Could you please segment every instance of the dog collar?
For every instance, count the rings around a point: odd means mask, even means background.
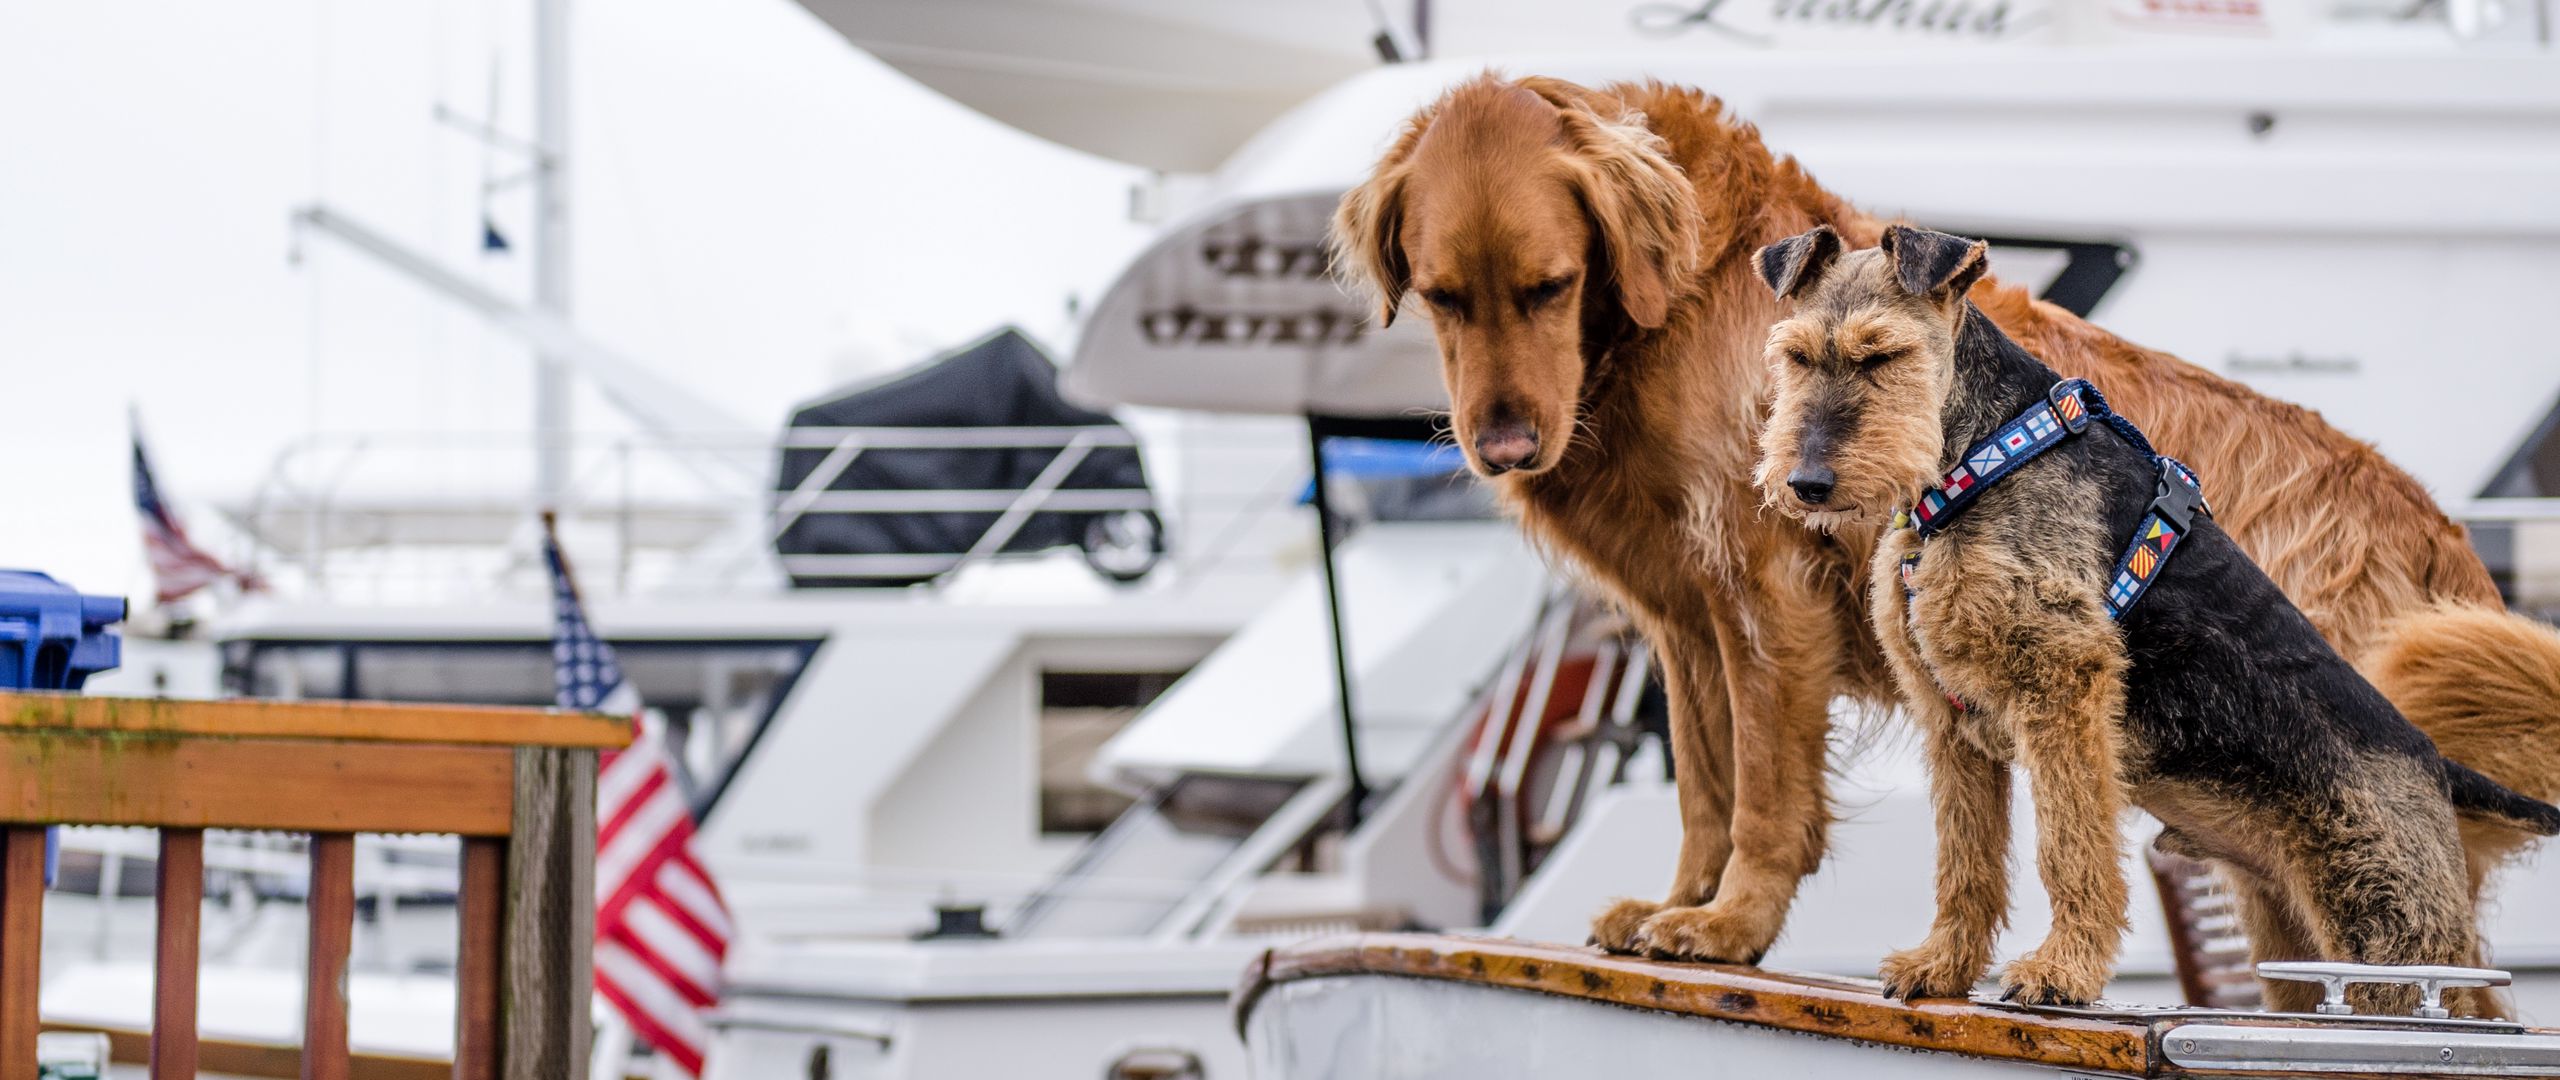
[[[1945,528],[1993,484],[2089,425],[2092,419],[2103,420],[2149,459],[2158,474],[2154,497],[2112,573],[2104,601],[2110,619],[2119,619],[2147,592],[2199,514],[2211,515],[2197,475],[2182,463],[2156,452],[2137,427],[2110,408],[2103,394],[2087,380],[2069,379],[2054,384],[2046,397],[1968,448],[1961,462],[1907,511],[1897,513],[1893,526],[1912,528],[1923,542]],[[1901,559],[1897,572],[1908,604],[1917,591],[1914,581],[1921,555],[1917,547]]]

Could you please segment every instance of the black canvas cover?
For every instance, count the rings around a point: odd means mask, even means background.
[[[1049,427],[1117,424],[1110,415],[1070,405],[1057,391],[1057,368],[1035,343],[1014,328],[1006,328],[965,350],[885,383],[868,384],[798,408],[791,427]],[[861,554],[959,555],[969,550],[1001,516],[998,512],[806,513],[779,535],[775,548],[787,556]],[[1056,448],[864,449],[828,487],[834,491],[1019,490],[1029,486],[1060,451]],[[1018,553],[1071,545],[1083,547],[1097,570],[1124,581],[1144,575],[1163,546],[1161,519],[1149,511],[1045,512],[1032,515],[1001,550]],[[1064,489],[1148,489],[1142,460],[1133,446],[1093,448],[1062,485]],[[877,587],[910,585],[933,579],[938,573],[852,576],[792,573],[797,587]],[[792,492],[828,456],[826,449],[785,449],[781,454],[777,492]],[[1099,559],[1098,549],[1127,544],[1134,535],[1147,550],[1141,563]]]

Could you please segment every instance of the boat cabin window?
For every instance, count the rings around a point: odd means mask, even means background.
[[[1079,671],[1044,671],[1041,676],[1040,745],[1040,821],[1043,834],[1072,835],[1097,833],[1134,804],[1130,797],[1091,779],[1093,760],[1103,745],[1183,675],[1183,671],[1108,672]]]
[[[480,640],[460,641],[231,641],[224,645],[224,687],[230,694],[287,700],[349,699],[547,707],[555,700],[550,640]],[[617,640],[611,642],[624,673],[678,750],[678,782],[693,801],[698,816],[708,811],[743,757],[760,736],[819,643],[812,640],[701,641]]]
[[[1301,781],[1267,777],[1204,775],[1184,775],[1131,808],[1088,844],[1056,879],[1027,900],[1006,928],[1007,935],[1024,938],[1061,939],[1134,936],[1156,932],[1241,850],[1256,831],[1306,785]]]
[[[2551,502],[2516,504],[2521,510],[2509,517],[2467,521],[2472,540],[2508,602],[2522,611],[2548,619],[2560,615],[2560,518],[2549,509]],[[2499,500],[2560,500],[2560,404],[2531,428],[2481,492],[2481,505],[2495,507]]]

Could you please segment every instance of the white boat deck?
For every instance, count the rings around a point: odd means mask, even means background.
[[[2425,1021],[2402,1018],[2281,1016],[2115,1006],[2070,1011],[2035,1010],[1982,999],[1892,1000],[1873,981],[1719,965],[1664,963],[1603,955],[1594,949],[1424,935],[1368,935],[1275,949],[1248,978],[1236,1001],[1237,1018],[1260,1080],[1572,1075],[1727,1077],[1883,1075],[1901,1077],[2122,1076],[2126,1077],[2447,1075],[2560,1076],[2560,1030],[2474,1021]]]

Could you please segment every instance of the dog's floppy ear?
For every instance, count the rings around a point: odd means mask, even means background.
[[[1893,265],[1902,288],[1913,296],[1943,300],[1952,297],[1961,298],[1988,268],[1986,243],[1953,235],[1896,224],[1886,230],[1881,243]]]
[[[1334,273],[1343,279],[1364,284],[1379,298],[1378,324],[1382,327],[1391,325],[1410,281],[1410,267],[1401,241],[1403,192],[1406,172],[1400,160],[1383,161],[1370,178],[1344,195],[1335,214],[1330,237]]]
[[[1829,225],[1817,225],[1814,229],[1771,244],[1759,250],[1755,257],[1755,264],[1760,275],[1779,299],[1790,299],[1817,281],[1842,250],[1842,240]]]
[[[1582,106],[1558,109],[1575,169],[1576,190],[1606,257],[1618,305],[1637,326],[1653,330],[1666,322],[1673,298],[1686,291],[1699,258],[1703,223],[1689,179],[1664,153],[1665,141],[1645,126],[1642,115],[1632,113],[1608,122]]]
[[[1375,293],[1380,303],[1379,326],[1391,326],[1403,296],[1410,287],[1411,266],[1402,245],[1405,193],[1412,155],[1442,107],[1437,102],[1420,110],[1410,119],[1364,181],[1344,195],[1335,214],[1329,236],[1333,272],[1341,281],[1364,285]]]

